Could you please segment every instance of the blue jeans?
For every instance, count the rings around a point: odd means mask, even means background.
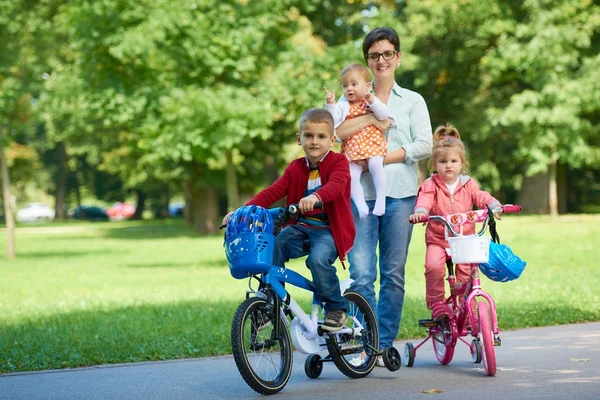
[[[409,217],[413,212],[416,200],[416,195],[406,198],[398,199],[386,197],[386,210],[384,216],[377,216],[370,213],[363,221],[359,217],[357,211],[353,204],[353,215],[356,227],[356,234],[353,250],[349,253],[350,271],[350,276],[354,281],[352,288],[362,294],[376,312],[378,320],[380,333],[380,348],[386,348],[392,346],[399,330],[402,313],[405,290],[405,267],[409,245],[412,233],[412,225],[409,221]],[[379,298],[377,304],[374,285],[378,274],[376,252],[379,241],[379,263],[380,283]],[[369,210],[372,211],[375,201],[368,201]]]
[[[286,227],[276,236],[275,241],[273,260],[274,265],[283,266],[289,260],[307,255],[306,264],[312,275],[312,281],[315,286],[317,299],[324,303],[324,310],[348,310],[348,306],[340,291],[340,287],[336,269],[333,265],[338,256],[333,237],[329,229],[315,229],[300,225],[291,225]],[[306,249],[304,243],[308,239],[310,243],[310,251]]]

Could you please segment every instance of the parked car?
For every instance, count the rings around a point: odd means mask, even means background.
[[[185,203],[181,202],[177,202],[169,205],[169,215],[172,217],[179,217],[183,216],[184,206],[185,208]]]
[[[22,223],[30,223],[46,221],[50,221],[54,219],[55,215],[55,211],[49,207],[44,204],[40,203],[29,203],[23,208],[17,211],[17,222]]]
[[[117,202],[111,207],[106,211],[108,215],[111,220],[121,220],[130,218],[134,215],[136,210],[135,206],[129,203]]]
[[[87,206],[83,205],[80,207],[78,207],[73,210],[72,217],[74,219],[80,220],[97,221],[106,221],[110,218],[107,213],[103,208],[95,206]]]

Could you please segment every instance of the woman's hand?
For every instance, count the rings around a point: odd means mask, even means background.
[[[384,120],[377,120],[377,123],[376,121],[375,126],[383,132],[387,131],[391,125],[391,120],[388,118]]]

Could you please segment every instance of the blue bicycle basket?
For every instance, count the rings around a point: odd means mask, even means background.
[[[489,261],[486,263],[480,263],[479,268],[483,273],[486,276],[490,279],[497,282],[507,282],[518,278],[523,271],[527,263],[513,253],[509,246],[502,244],[491,242],[489,252]]]
[[[230,269],[230,273],[234,278],[242,279],[252,275],[266,272],[271,268],[274,243],[273,229],[274,225],[273,219],[267,210],[259,206],[244,206],[235,211],[227,222],[224,246]]]

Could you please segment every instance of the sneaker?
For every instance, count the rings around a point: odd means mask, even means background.
[[[439,301],[435,303],[434,303],[432,307],[432,319],[436,321],[439,321],[445,318],[449,318],[450,314],[447,307],[443,302]]]
[[[357,367],[361,366],[364,362],[367,356],[366,355],[366,351],[365,353],[364,351],[360,353],[355,355],[354,357],[349,360],[349,363],[354,366]]]
[[[334,332],[338,331],[344,327],[348,317],[345,311],[341,310],[331,310],[326,312],[325,320],[322,325],[322,329],[330,332]]]
[[[383,361],[383,356],[378,356],[376,362],[376,366],[379,367],[386,367],[385,364],[384,359]]]

